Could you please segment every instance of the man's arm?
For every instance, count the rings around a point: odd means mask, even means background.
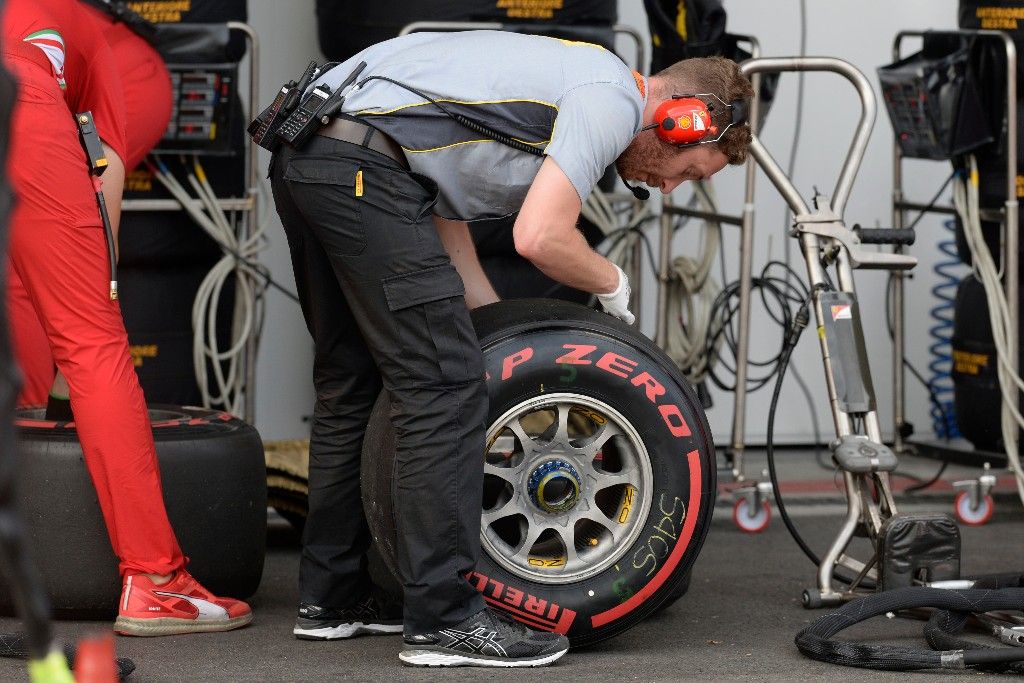
[[[466,291],[465,297],[468,308],[473,309],[500,300],[480,263],[467,223],[463,221],[455,221],[434,216],[434,221],[441,240],[464,283]]]
[[[581,209],[581,200],[575,188],[554,160],[549,157],[543,163],[529,190],[513,229],[516,250],[552,279],[585,292],[604,294],[614,292],[619,284],[619,272],[609,260],[594,251],[577,228],[577,223]]]

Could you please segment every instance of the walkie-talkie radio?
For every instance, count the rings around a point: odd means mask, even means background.
[[[343,106],[344,100],[343,92],[353,83],[366,66],[366,62],[360,62],[344,81],[333,92],[328,85],[322,83],[314,88],[302,103],[295,109],[278,129],[277,134],[278,139],[298,149]]]
[[[324,84],[319,84],[309,95],[288,117],[278,129],[277,134],[278,139],[297,148],[302,146],[305,142],[322,124],[321,118],[326,116],[326,105],[332,98],[333,92],[330,87]]]
[[[269,151],[274,152],[280,145],[277,135],[278,130],[297,104],[303,92],[310,82],[320,73],[320,69],[315,61],[311,61],[303,73],[298,82],[291,80],[281,87],[273,102],[255,119],[250,124],[247,129],[248,133],[256,144]]]

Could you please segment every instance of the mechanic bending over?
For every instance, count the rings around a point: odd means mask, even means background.
[[[235,629],[252,621],[252,613],[246,602],[213,596],[185,570],[186,561],[166,514],[149,416],[129,352],[128,340],[118,302],[112,298],[108,244],[97,203],[96,184],[76,126],[77,113],[91,110],[98,137],[107,143],[107,170],[102,179],[112,207],[118,204],[124,180],[122,159],[126,158],[125,113],[118,74],[110,47],[77,0],[7,0],[2,19],[4,65],[14,74],[20,87],[12,121],[8,170],[16,199],[10,222],[9,265],[23,284],[60,372],[67,378],[73,414],[87,468],[94,485],[114,554],[118,557],[123,588],[114,629],[128,635],[155,635]]]
[[[299,638],[334,639],[362,633],[405,632],[401,661],[413,665],[527,666],[551,663],[569,648],[564,636],[533,631],[486,608],[482,598],[463,577],[475,567],[480,547],[484,436],[487,400],[482,356],[468,310],[498,300],[478,262],[466,221],[519,213],[513,228],[516,250],[556,281],[597,295],[606,311],[630,323],[629,284],[623,271],[590,248],[576,227],[583,200],[613,161],[624,179],[639,181],[668,193],[684,181],[708,178],[726,165],[743,163],[751,135],[743,114],[753,89],[733,62],[717,58],[685,60],[648,79],[630,71],[613,53],[595,45],[505,32],[473,31],[441,34],[417,33],[372,46],[314,80],[345,96],[338,115],[321,128],[315,115],[308,143],[280,146],[270,165],[274,198],[286,232],[304,315],[315,344],[314,377],[316,396],[310,450],[309,505],[300,570],[300,609],[294,632]],[[360,500],[359,468],[362,442],[370,411],[382,386],[392,392],[391,414],[397,437],[394,492],[399,567],[404,586],[404,616],[370,584],[365,557],[370,539]],[[675,95],[701,94],[713,115],[691,125],[713,136],[679,149],[668,132],[682,117],[655,124],[658,106]]]

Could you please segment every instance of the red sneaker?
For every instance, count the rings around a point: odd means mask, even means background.
[[[241,627],[251,622],[253,617],[250,607],[243,601],[215,596],[202,586],[186,570],[180,570],[166,583],[157,585],[144,575],[130,575],[125,578],[114,631],[122,635],[145,636],[156,636],[203,632],[227,631]]]

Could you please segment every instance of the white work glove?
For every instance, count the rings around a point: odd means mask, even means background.
[[[604,311],[618,318],[631,325],[635,322],[635,317],[629,310],[630,288],[627,276],[618,265],[612,264],[619,275],[618,285],[615,290],[609,293],[596,295]]]

